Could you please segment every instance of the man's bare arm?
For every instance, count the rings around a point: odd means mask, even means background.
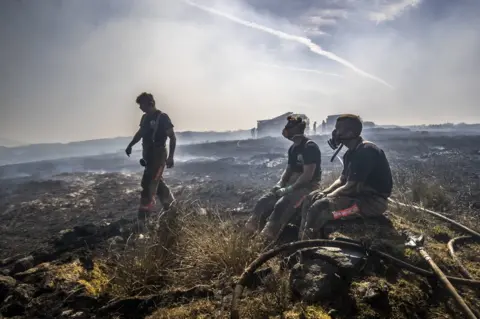
[[[137,144],[141,139],[142,138],[141,129],[139,129],[135,134],[132,140],[128,146],[130,148]]]
[[[331,193],[344,185],[345,185],[346,182],[344,177],[342,176],[335,181],[327,188],[324,190],[323,191],[324,194],[328,194]]]
[[[300,188],[311,181],[315,172],[316,164],[314,163],[314,164],[303,165],[303,172],[295,182],[292,186],[292,189],[296,189]]]
[[[167,135],[169,138],[169,158],[173,159],[176,147],[176,136],[173,128],[171,128],[167,130]]]
[[[280,181],[276,184],[280,185],[280,187],[284,187],[290,178],[292,174],[291,166],[289,163],[282,174]]]
[[[333,197],[340,196],[351,196],[356,194],[361,193],[362,188],[364,187],[364,183],[362,182],[351,181],[347,181],[347,183],[334,191],[327,196],[329,196]]]

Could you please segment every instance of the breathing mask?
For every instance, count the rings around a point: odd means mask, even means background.
[[[330,161],[333,162],[335,158],[343,147],[342,139],[340,139],[337,133],[337,131],[335,128],[332,132],[332,137],[327,141],[328,145],[333,149],[331,150],[336,150],[332,157]]]

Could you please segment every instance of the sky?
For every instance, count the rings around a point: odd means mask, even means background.
[[[289,111],[306,114],[313,120],[320,121],[330,114],[353,113],[379,124],[426,124],[450,122],[480,123],[480,59],[480,2],[476,0],[284,0],[41,0],[1,0],[0,5],[0,138],[32,143],[62,142],[133,135],[138,128],[141,112],[135,102],[136,96],[145,91],[154,94],[159,109],[169,114],[177,131],[193,131],[251,129],[257,120],[271,118]]]

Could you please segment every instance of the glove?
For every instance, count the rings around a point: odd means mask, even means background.
[[[132,147],[130,146],[128,146],[125,151],[126,154],[129,158],[132,152]]]
[[[171,157],[167,158],[166,163],[166,167],[168,168],[172,168],[174,166],[174,162],[173,158],[169,158]]]
[[[292,187],[290,186],[289,186],[282,188],[278,189],[275,193],[278,197],[282,197],[286,195],[286,194],[291,192],[292,191]]]
[[[279,183],[275,185],[271,190],[274,194],[275,193],[280,189],[282,188],[282,187]]]

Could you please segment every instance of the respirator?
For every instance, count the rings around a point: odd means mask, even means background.
[[[336,150],[331,159],[331,162],[333,162],[335,158],[343,147],[343,144],[337,135],[337,132],[335,128],[332,132],[332,137],[327,141],[328,145],[333,149],[331,150]]]

